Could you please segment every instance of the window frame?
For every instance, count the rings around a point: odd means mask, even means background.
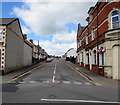
[[[2,42],[2,36],[3,30],[4,29],[0,28],[0,42]]]
[[[111,12],[111,18],[110,16],[111,20],[111,29],[114,29],[119,28],[120,26],[120,14],[118,10],[115,10]],[[116,18],[114,17],[118,17],[118,27],[116,27],[114,28],[113,25],[114,21],[113,23],[113,18]],[[112,16],[112,15],[114,12],[118,12],[118,14]]]
[[[91,31],[92,38],[92,42],[95,38],[95,29],[96,28],[92,27],[92,33]]]

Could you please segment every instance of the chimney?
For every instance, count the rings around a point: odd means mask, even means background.
[[[23,39],[26,40],[27,40],[27,34],[23,34]]]
[[[28,40],[32,43],[33,43],[33,40],[32,39]]]

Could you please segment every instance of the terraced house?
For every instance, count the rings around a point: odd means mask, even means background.
[[[120,53],[120,1],[118,0],[110,1],[108,2],[101,0],[100,1],[96,3],[96,5],[90,8],[88,12],[89,16],[89,17],[85,18],[88,23],[89,24],[85,27],[84,27],[79,24],[78,23],[77,42],[77,63],[78,65],[83,67],[107,77],[115,79],[120,79],[120,62],[119,60],[120,56],[119,51]]]
[[[32,46],[26,41],[23,40],[22,32],[18,18],[1,18],[0,21],[0,72],[5,73],[7,73],[17,69],[31,65],[32,65]]]

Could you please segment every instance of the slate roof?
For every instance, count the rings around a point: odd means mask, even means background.
[[[16,18],[0,18],[0,25],[8,25],[15,21],[16,20],[18,19]]]

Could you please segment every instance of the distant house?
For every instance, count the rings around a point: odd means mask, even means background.
[[[97,2],[95,6],[91,7],[88,12],[89,17],[86,17],[86,22],[87,20],[88,24],[86,27],[82,27],[79,23],[78,25],[77,42],[77,61],[78,65],[95,72],[106,77],[112,78],[115,79],[120,79],[120,64],[119,60],[120,56],[119,51],[120,53],[120,1],[118,0],[108,0],[108,2],[105,2],[105,0],[98,0],[101,2]]]
[[[66,59],[67,61],[71,61],[71,62],[75,63],[76,58],[77,54],[76,49],[74,48],[72,48],[68,50],[65,54]]]
[[[67,57],[72,57],[76,58],[77,55],[76,50],[75,48],[72,48],[68,50],[67,53]]]
[[[32,46],[26,41],[24,41],[22,32],[20,25],[19,20],[18,18],[0,18],[0,71],[4,73],[7,73],[20,68],[31,65],[32,63]]]

